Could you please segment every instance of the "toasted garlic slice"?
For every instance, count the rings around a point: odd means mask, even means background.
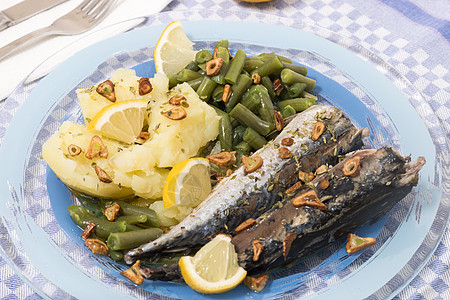
[[[315,123],[312,131],[312,135],[311,137],[314,141],[318,140],[320,136],[321,136],[325,129],[325,124],[322,122],[319,121]]]
[[[320,210],[324,210],[327,209],[326,205],[322,203],[318,197],[316,192],[314,190],[310,190],[310,191],[304,193],[296,197],[292,200],[292,202],[295,207],[306,206],[316,207],[320,209]]]
[[[255,219],[251,218],[249,218],[240,224],[235,230],[236,233],[243,231],[249,228],[257,223]]]
[[[247,276],[244,280],[244,284],[248,287],[253,291],[259,292],[263,290],[266,285],[269,278],[269,274],[265,274],[260,276],[255,277]]]
[[[143,281],[143,277],[140,272],[140,268],[141,264],[140,260],[137,260],[135,264],[129,269],[121,272],[120,274],[124,276],[130,280],[134,283],[138,285],[142,285]]]
[[[360,167],[360,157],[358,156],[356,156],[350,159],[345,162],[342,171],[343,169],[343,174],[346,176],[354,176],[358,174]]]
[[[253,261],[258,261],[261,254],[264,248],[264,247],[260,242],[259,240],[255,240],[251,242],[253,243],[252,244],[254,253],[253,257]]]
[[[98,94],[102,95],[104,97],[110,101],[113,102],[117,101],[116,100],[114,83],[110,80],[106,80],[98,85],[96,90]]]
[[[347,239],[346,250],[348,254],[352,254],[372,245],[376,243],[376,239],[371,237],[367,237],[367,238],[360,237],[355,234],[350,233],[347,235]]]

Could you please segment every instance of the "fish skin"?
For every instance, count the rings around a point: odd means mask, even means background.
[[[161,252],[168,251],[176,252],[177,248],[181,249],[198,247],[204,245],[219,233],[233,233],[235,228],[246,219],[257,217],[272,207],[274,203],[278,202],[281,198],[278,192],[282,190],[296,178],[299,169],[306,171],[314,170],[322,164],[333,164],[337,162],[339,156],[363,147],[362,139],[368,134],[366,129],[357,129],[347,117],[337,108],[325,105],[315,105],[296,116],[283,130],[275,140],[256,152],[263,160],[263,166],[257,171],[246,175],[242,166],[231,175],[227,177],[217,184],[209,196],[188,216],[166,234],[155,240],[128,251],[124,256],[125,263],[131,264],[138,259],[146,259],[157,258]],[[280,159],[278,151],[282,138],[290,137],[294,139],[293,145],[289,147],[292,153],[292,159]],[[317,119],[326,124],[326,129],[320,138],[314,142],[311,138],[311,131]],[[271,192],[267,191],[270,183],[274,182]]]
[[[282,208],[272,208],[257,219],[257,223],[252,227],[235,235],[232,240],[238,256],[238,264],[252,274],[263,273],[270,269],[280,267],[292,261],[310,254],[329,244],[349,231],[349,225],[353,229],[375,221],[390,211],[394,205],[408,194],[417,183],[418,173],[425,162],[424,157],[419,157],[417,161],[408,163],[410,157],[403,157],[393,147],[386,146],[376,150],[372,149],[356,151],[326,173],[318,176],[307,186],[302,187],[294,196],[284,199]],[[293,198],[313,188],[328,209],[324,210],[308,206],[295,207],[292,202]],[[353,156],[359,156],[361,160],[359,173],[354,177],[343,176],[342,167],[345,161]],[[283,251],[283,243],[288,233],[296,236],[288,254],[284,258]],[[258,240],[264,248],[257,261],[253,261],[252,240]],[[325,189],[320,189],[319,182],[324,179],[330,180],[330,186]]]

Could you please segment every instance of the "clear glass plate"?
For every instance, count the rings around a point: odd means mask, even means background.
[[[227,10],[216,12],[204,10],[167,12],[151,16],[138,28],[100,42],[70,57],[55,70],[36,84],[22,84],[7,100],[3,108],[14,113],[4,118],[11,123],[6,126],[0,149],[0,164],[4,170],[0,176],[0,231],[3,237],[0,241],[2,256],[26,282],[44,297],[52,298],[59,297],[124,299],[129,298],[258,298],[301,297],[323,299],[346,297],[382,299],[396,294],[420,271],[435,249],[444,231],[449,215],[449,192],[443,188],[449,184],[448,167],[448,150],[445,137],[433,112],[417,90],[393,68],[371,52],[348,39],[319,27],[271,15]],[[106,79],[119,67],[134,68],[139,76],[152,76],[154,72],[152,57],[153,49],[164,27],[175,19],[181,20],[185,30],[197,49],[211,49],[216,40],[228,39],[232,50],[241,48],[250,53],[274,51],[310,68],[309,76],[317,80],[316,93],[322,103],[328,103],[339,107],[360,127],[368,127],[372,130],[367,142],[375,148],[389,143],[414,159],[423,155],[428,162],[421,171],[419,185],[383,219],[360,230],[360,234],[377,237],[377,244],[356,255],[347,255],[341,243],[337,243],[311,256],[291,267],[271,274],[270,281],[262,293],[253,293],[243,285],[224,295],[208,296],[197,294],[185,285],[173,282],[146,281],[142,286],[134,286],[119,274],[126,266],[90,253],[83,245],[79,235],[81,231],[73,224],[66,209],[72,200],[71,194],[54,175],[41,158],[41,148],[44,141],[67,119],[80,121],[80,110],[74,90],[79,87],[86,87]]]

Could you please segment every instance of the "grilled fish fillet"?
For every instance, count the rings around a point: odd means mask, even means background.
[[[296,194],[283,200],[281,208],[272,208],[257,219],[257,223],[252,227],[240,232],[233,237],[232,242],[235,246],[238,256],[239,265],[250,273],[258,273],[281,266],[291,261],[312,253],[333,241],[341,235],[347,233],[350,228],[355,228],[374,221],[389,212],[396,203],[407,195],[418,181],[418,173],[425,163],[425,159],[421,156],[414,162],[408,162],[410,157],[403,157],[396,150],[388,145],[377,150],[373,149],[356,151],[325,173],[317,177],[313,181],[299,189]],[[294,199],[300,200],[300,196],[313,190],[325,206],[321,209],[313,206],[296,206]],[[344,168],[351,166],[348,162],[355,162],[359,159],[359,166],[352,175],[344,175]],[[252,243],[257,240],[263,249],[255,261],[255,249]],[[322,188],[320,183],[325,180],[329,182],[329,186]]]
[[[157,258],[163,252],[175,252],[182,249],[199,247],[205,244],[219,233],[233,233],[235,228],[242,222],[249,218],[256,218],[269,209],[277,202],[281,200],[280,192],[284,191],[288,185],[295,181],[299,170],[308,172],[313,171],[322,164],[336,164],[339,156],[363,147],[362,138],[368,135],[368,129],[357,129],[347,117],[337,108],[324,105],[315,105],[296,116],[283,130],[275,140],[256,152],[263,159],[263,165],[255,172],[246,174],[242,166],[229,176],[216,185],[211,194],[186,218],[167,233],[155,240],[127,252],[124,257],[125,261],[130,264],[139,259]],[[293,144],[288,147],[292,154],[292,158],[280,158],[279,149],[284,138],[289,138],[293,139]],[[316,141],[311,138],[312,130],[317,121],[325,124],[325,130]]]
[[[425,159],[421,157],[411,163],[409,157],[402,157],[396,150],[388,145],[377,150],[373,149],[361,150],[349,154],[347,158],[332,168],[301,187],[296,193],[283,199],[280,205],[275,205],[269,210],[258,218],[253,226],[235,234],[232,239],[238,258],[238,263],[251,275],[261,273],[280,267],[300,258],[304,257],[331,243],[341,236],[353,229],[375,221],[389,212],[396,203],[406,196],[417,183],[420,170],[425,163]],[[150,268],[142,268],[142,273],[145,278],[155,280],[182,280],[181,274],[178,264]],[[322,209],[311,205],[294,206],[294,199],[300,199],[303,194],[314,190],[323,205]],[[351,176],[343,174],[344,165],[359,157],[359,166]],[[320,184],[325,180],[329,182],[328,186]],[[259,244],[258,248],[253,245],[255,241]]]

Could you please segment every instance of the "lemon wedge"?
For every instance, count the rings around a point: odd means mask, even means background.
[[[165,181],[163,189],[163,200],[164,208],[167,208],[175,206],[194,207],[200,203],[208,196],[211,191],[210,172],[210,165],[208,160],[203,158],[190,158],[176,164],[169,173]]]
[[[181,22],[177,20],[167,25],[160,37],[156,45],[154,52],[155,71],[165,74],[170,74],[177,73],[187,65],[187,64],[195,59],[196,51],[192,50],[194,42],[190,41],[183,29]]]
[[[246,276],[247,272],[237,264],[237,255],[235,251],[234,246],[231,242],[231,237],[224,234],[220,234],[204,246],[196,253],[194,257],[188,256],[181,257],[179,261],[180,270],[185,281],[191,288],[200,293],[208,294],[223,293],[228,291],[234,288],[242,282]]]
[[[95,115],[92,119],[87,128],[89,130],[96,130],[101,131],[102,135],[122,142],[130,144],[134,142],[141,132],[145,120],[148,100],[135,99],[133,100],[127,100],[113,103],[103,108],[98,112]]]

